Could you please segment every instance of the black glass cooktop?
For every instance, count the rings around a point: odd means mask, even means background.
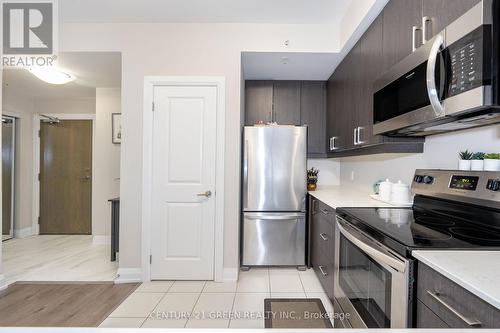
[[[477,207],[442,203],[428,202],[424,199],[420,199],[421,206],[415,206],[411,208],[338,208],[337,214],[366,233],[392,249],[403,255],[409,255],[413,249],[500,249],[500,212],[483,210]]]

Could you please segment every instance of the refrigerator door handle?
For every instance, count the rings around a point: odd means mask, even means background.
[[[243,165],[243,209],[246,209],[248,205],[248,140],[245,140],[244,144]]]
[[[266,213],[245,213],[245,218],[251,220],[288,220],[304,218],[305,217],[305,213],[276,213],[272,214]]]

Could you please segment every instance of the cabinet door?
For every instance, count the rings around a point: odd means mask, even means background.
[[[300,105],[301,85],[300,81],[274,81],[274,115],[273,120],[282,125],[300,125]]]
[[[329,139],[333,137],[335,138],[335,149],[328,151],[335,151],[344,149],[347,147],[346,134],[346,126],[350,126],[349,121],[349,110],[345,108],[348,104],[347,87],[347,78],[346,65],[347,63],[346,58],[337,68],[334,73],[330,78],[327,84],[327,134],[327,144],[329,144]]]
[[[386,6],[382,12],[383,18],[383,45],[384,71],[385,71],[408,55],[412,53],[412,27],[416,26],[420,27],[422,22],[422,0],[391,0]],[[454,0],[448,1],[453,2]]]
[[[361,82],[363,78],[363,74],[361,70],[362,67],[360,62],[361,58],[359,41],[348,55],[346,59],[346,73],[344,81],[345,83],[345,88],[344,93],[346,97],[344,101],[343,109],[345,114],[343,118],[344,127],[343,132],[344,149],[356,148],[354,135],[356,126],[358,128],[358,114],[360,106],[361,90]]]
[[[359,64],[361,69],[362,77],[360,81],[360,90],[359,107],[357,111],[357,124],[360,128],[360,139],[364,145],[383,142],[383,136],[373,136],[373,84],[378,77],[383,74],[383,58],[381,45],[383,40],[382,29],[382,18],[379,16],[372,24],[360,40]]]
[[[245,81],[245,125],[253,125],[261,121],[266,123],[272,121],[273,99],[273,81]]]
[[[301,87],[301,104],[300,111],[301,125],[308,125],[308,154],[325,154],[327,146],[326,145],[326,83],[321,81],[303,81]]]
[[[423,0],[423,16],[429,17],[431,21],[426,24],[427,31],[426,32],[426,38],[429,39],[441,31],[447,26],[481,1],[479,0]]]

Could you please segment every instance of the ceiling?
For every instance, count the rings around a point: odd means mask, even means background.
[[[338,23],[344,15],[350,3],[356,0],[64,0],[59,2],[59,15],[62,22],[95,22],[118,23],[168,23],[172,22],[201,23],[266,23],[289,24],[307,24]]]
[[[327,80],[331,74],[332,70],[340,60],[340,53],[302,53],[261,52],[243,52],[242,57],[243,75],[246,80]]]
[[[121,54],[114,52],[73,52],[71,53],[60,53],[58,60],[58,68],[75,76],[76,80],[70,83],[63,85],[52,85],[42,81],[37,78],[25,69],[14,69],[4,68],[3,73],[3,90],[4,98],[19,96],[26,100],[75,99],[95,98],[95,88],[106,87],[121,87]]]

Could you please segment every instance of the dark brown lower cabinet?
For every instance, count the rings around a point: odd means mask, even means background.
[[[310,265],[314,270],[328,297],[333,301],[334,279],[333,280],[334,266],[334,234],[335,210],[315,198],[310,196],[310,216],[309,214],[310,232],[309,238],[310,246]]]
[[[418,262],[416,321],[417,328],[441,328],[445,327],[456,328],[500,328],[500,310],[483,300],[426,265]]]

